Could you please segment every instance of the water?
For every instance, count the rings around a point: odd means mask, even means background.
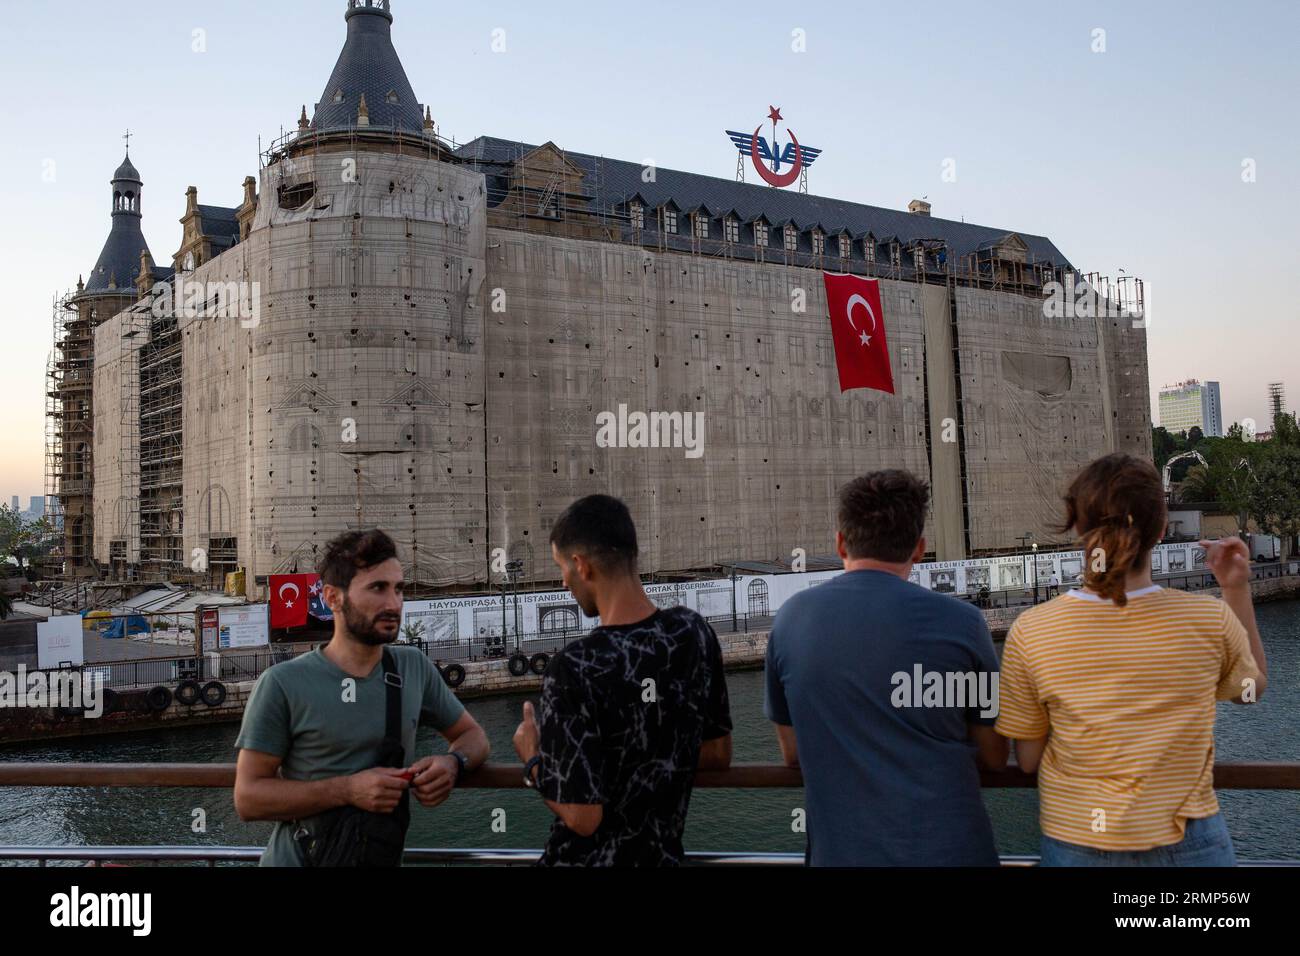
[[[226,790],[83,788],[0,788],[0,845],[101,845],[160,844],[264,845],[271,824],[240,822]],[[1256,608],[1271,672],[1268,693],[1257,707],[1220,704],[1216,734],[1219,761],[1300,761],[1300,602],[1284,602]],[[414,803],[408,845],[489,848],[537,848],[543,843],[552,818],[540,799],[529,790],[456,792],[444,805],[430,811]],[[688,850],[802,852],[805,840],[791,828],[793,810],[803,807],[802,790],[698,790],[693,794],[685,841]],[[8,747],[0,759],[15,761],[230,762],[238,725],[227,725]],[[1300,791],[1220,791],[1219,798],[1241,859],[1300,859]],[[771,726],[762,713],[763,676],[761,670],[728,674],[734,720],[734,759],[739,762],[779,763],[779,752]],[[1001,853],[1036,853],[1038,840],[1036,791],[984,790]],[[515,761],[511,743],[524,695],[472,701],[468,705],[493,742],[495,761]],[[445,746],[432,730],[421,729],[420,753],[445,751]],[[192,830],[198,809],[206,817],[206,834]]]

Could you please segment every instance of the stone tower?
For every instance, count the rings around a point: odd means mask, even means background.
[[[95,327],[137,300],[136,284],[143,261],[150,253],[141,229],[142,180],[128,153],[111,178],[111,229],[87,282],[79,280],[76,293],[61,303],[50,389],[54,403],[48,478],[51,491],[58,499],[52,513],[63,519],[63,574],[70,577],[95,576],[93,559],[94,421],[93,383]]]

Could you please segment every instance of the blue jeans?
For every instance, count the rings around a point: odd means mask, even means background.
[[[1236,865],[1235,851],[1222,813],[1205,818],[1186,819],[1184,839],[1178,843],[1143,851],[1110,851],[1068,843],[1043,835],[1041,839],[1041,865],[1074,867],[1111,866],[1168,866],[1231,867]]]

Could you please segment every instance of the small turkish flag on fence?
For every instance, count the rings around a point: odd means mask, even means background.
[[[310,589],[319,576],[313,573],[270,575],[268,579],[270,594],[270,625],[274,628],[286,628],[306,625],[310,598]]]
[[[894,394],[894,389],[878,281],[850,274],[823,273],[841,391],[857,388],[871,388]]]

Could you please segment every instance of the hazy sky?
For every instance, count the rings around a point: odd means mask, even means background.
[[[1221,381],[1225,425],[1246,416],[1265,421],[1265,382],[1286,381],[1292,409],[1300,398],[1295,264],[1300,218],[1300,137],[1296,96],[1300,88],[1300,3],[1011,3],[534,3],[455,4],[394,0],[394,40],[416,94],[431,108],[443,134],[462,142],[484,133],[730,178],[737,156],[723,129],[753,128],[775,104],[803,142],[825,150],[810,174],[810,192],[894,208],[926,194],[936,215],[1047,236],[1082,270],[1144,277],[1155,308],[1148,338],[1151,389],[1188,377]],[[156,260],[168,264],[179,243],[185,189],[197,185],[201,203],[237,206],[243,177],[257,172],[259,134],[267,142],[318,100],[343,42],[345,0],[3,3],[0,61],[7,145],[0,153],[4,210],[0,246],[9,333],[0,349],[0,398],[8,414],[0,434],[0,500],[43,492],[44,373],[51,345],[51,299],[90,272],[109,230],[109,178],[122,158],[124,129],[132,129],[131,156],[143,179],[144,232]],[[948,159],[956,180],[941,178]]]

